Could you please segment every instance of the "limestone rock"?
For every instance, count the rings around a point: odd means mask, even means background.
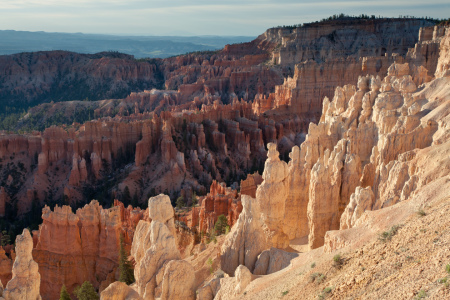
[[[145,299],[155,299],[155,289],[161,284],[162,276],[164,269],[164,265],[170,261],[180,259],[180,253],[177,247],[175,238],[171,233],[167,226],[160,222],[152,220],[150,227],[151,241],[151,246],[145,253],[139,264],[136,266],[134,271],[139,294]],[[157,277],[160,272],[161,276]]]
[[[2,283],[2,287],[6,286],[7,282],[11,279],[12,275],[12,273],[13,259],[9,258],[6,254],[4,248],[0,246],[0,282]]]
[[[41,300],[40,291],[40,280],[41,278],[38,269],[38,264],[34,261],[32,256],[33,240],[28,230],[24,229],[23,234],[16,237],[16,257],[12,271],[13,276],[6,286],[3,292],[3,297],[7,300]]]
[[[263,251],[258,257],[253,274],[256,275],[267,275],[281,270],[289,266],[291,260],[297,257],[298,255],[297,253],[293,253],[284,251],[280,249],[274,248],[273,247],[268,250]]]
[[[198,300],[213,300],[217,294],[221,287],[220,284],[220,278],[214,278],[198,290],[197,299]]]
[[[289,240],[287,235],[283,232],[283,228],[285,211],[285,202],[288,195],[288,183],[286,179],[288,175],[288,166],[284,161],[280,161],[278,152],[275,144],[269,143],[268,146],[268,158],[266,161],[263,176],[263,181],[256,191],[256,197],[260,203],[261,211],[266,217],[265,222],[271,232],[271,237],[273,246],[281,248],[287,247]]]
[[[210,187],[210,192],[205,197],[200,199],[201,204],[198,211],[194,209],[191,213],[199,215],[193,216],[192,219],[198,219],[198,223],[193,226],[198,225],[200,232],[210,232],[213,228],[219,216],[224,215],[227,219],[228,224],[231,228],[236,222],[242,209],[241,201],[237,191],[235,189],[229,188],[224,185],[218,183],[214,179]]]
[[[151,198],[150,198],[148,202],[149,215],[150,219],[161,222],[166,225],[175,238],[175,230],[176,232],[174,221],[174,211],[172,206],[170,200],[169,196],[162,194]]]
[[[132,244],[130,254],[134,259],[137,266],[145,254],[146,250],[150,248],[151,244],[151,237],[150,224],[152,223],[142,220],[137,225]]]
[[[142,299],[136,291],[125,283],[117,281],[109,285],[106,289],[101,292],[100,297],[101,300],[142,300]]]
[[[64,284],[71,293],[76,286],[81,285],[85,280],[89,280],[96,288],[109,277],[115,277],[115,271],[118,266],[119,241],[121,233],[124,237],[125,248],[128,252],[135,228],[135,222],[129,221],[130,215],[124,213],[123,206],[117,205],[109,209],[103,209],[97,201],[93,201],[73,213],[70,206],[56,206],[52,212],[46,205],[43,210],[43,223],[40,227],[35,248],[33,250],[33,255],[38,264],[41,275],[41,293],[43,297],[52,299],[58,297],[60,287]],[[140,209],[134,209],[138,219],[144,217]]]
[[[262,215],[259,201],[246,195],[242,195],[243,210],[240,215],[238,221],[227,236],[221,250],[221,262],[222,270],[230,275],[233,275],[236,268],[240,265],[244,265],[251,271],[253,270],[258,256],[262,251],[270,247],[269,235],[267,226],[264,222],[264,215]]]
[[[162,287],[161,300],[180,299],[192,300],[195,299],[194,283],[195,279],[195,273],[193,268],[191,264],[185,261],[181,260],[172,260],[165,266],[164,273],[162,281]]]
[[[253,278],[252,274],[246,266],[240,265],[238,267],[235,272],[235,276],[236,284],[235,293],[238,294],[242,293],[248,285],[249,285]]]
[[[241,194],[249,195],[250,197],[254,198],[256,197],[256,193],[257,187],[261,184],[263,180],[260,174],[256,172],[253,174],[248,174],[246,179],[245,180],[241,180],[240,184],[240,188]]]
[[[356,188],[354,193],[350,196],[350,201],[341,217],[340,224],[340,230],[345,229],[353,227],[361,215],[367,210],[371,210],[374,203],[375,197],[372,191],[370,186],[365,188],[359,187]]]

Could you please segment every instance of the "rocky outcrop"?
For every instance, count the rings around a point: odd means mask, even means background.
[[[40,291],[40,283],[41,277],[38,268],[38,264],[34,261],[32,256],[33,240],[28,230],[29,229],[24,229],[23,234],[16,237],[16,259],[15,259],[12,271],[12,278],[6,286],[3,292],[3,298],[6,300],[41,300]]]
[[[199,232],[209,232],[213,229],[216,222],[220,215],[227,217],[227,222],[230,228],[235,224],[242,210],[242,206],[240,196],[237,191],[222,184],[220,184],[214,180],[211,185],[209,193],[204,197],[199,199],[200,205],[197,209],[192,209],[192,222],[191,227],[198,226]],[[193,221],[198,220],[198,223]]]
[[[438,78],[448,76],[448,71],[450,68],[450,30],[448,27],[444,28],[435,27],[435,32],[433,37],[441,35],[436,31],[440,30],[443,37],[441,40],[439,50],[440,50],[438,62],[437,64],[435,76]]]
[[[101,300],[142,300],[142,299],[136,291],[132,288],[126,284],[122,282],[116,281],[108,286],[106,289],[101,292],[100,297]]]
[[[258,187],[262,182],[263,181],[262,177],[259,173],[255,172],[254,174],[248,174],[246,179],[245,180],[241,180],[240,185],[240,190],[241,194],[250,196],[251,197],[255,198],[256,196],[256,191]]]
[[[39,266],[42,277],[41,286],[41,293],[45,299],[52,299],[58,296],[60,288],[64,283],[70,293],[76,287],[88,279],[96,288],[112,274],[113,278],[118,265],[119,241],[121,233],[124,237],[125,247],[129,249],[137,221],[144,217],[140,209],[128,210],[118,203],[112,209],[103,209],[96,200],[80,209],[74,214],[69,206],[55,207],[52,212],[49,207],[44,207],[42,216],[43,223],[36,235],[37,243],[32,252]]]
[[[161,300],[180,299],[184,299],[191,300],[195,299],[195,292],[193,288],[195,279],[195,273],[193,268],[191,264],[185,261],[181,260],[172,260],[165,266],[162,282]]]
[[[280,161],[278,152],[275,144],[270,143],[267,145],[268,151],[268,159],[266,160],[265,167],[262,177],[263,177],[263,181],[256,191],[256,197],[260,203],[261,211],[266,217],[265,222],[271,233],[271,242],[274,247],[283,248],[287,247],[289,243],[288,236],[284,233],[283,228],[285,209],[285,200],[288,194],[288,184],[287,180],[288,172],[288,166],[284,161]]]
[[[159,274],[163,275],[165,263],[167,263],[172,260],[180,259],[180,254],[177,248],[175,238],[167,227],[163,224],[157,221],[151,221],[150,228],[151,246],[146,251],[140,262],[135,267],[135,276],[139,295],[140,294],[144,299],[154,299],[157,292],[154,290],[161,286],[162,276],[157,276]]]
[[[234,272],[239,265],[244,265],[251,271],[253,270],[259,254],[264,250],[270,248],[269,230],[264,221],[259,201],[246,195],[242,195],[241,202],[242,200],[243,210],[240,215],[238,221],[227,236],[221,251],[221,264],[222,270],[230,275],[234,275]]]
[[[298,257],[298,253],[287,252],[280,249],[274,248],[273,247],[268,250],[263,251],[258,257],[253,274],[256,275],[265,275],[273,273],[281,270],[287,267],[290,263],[292,259]]]
[[[152,221],[139,221],[131,249],[131,255],[133,256],[135,263],[134,273],[136,281],[136,287],[138,295],[143,299],[153,299],[157,298],[166,299],[195,299],[194,285],[195,277],[194,269],[188,262],[180,260],[181,256],[180,252],[177,247],[176,235],[174,221],[174,212],[168,196],[164,195],[160,195],[149,199],[149,216]],[[116,289],[120,289],[124,294],[133,294],[130,288],[123,288],[114,283],[107,288],[108,295],[113,294]]]
[[[150,89],[154,87],[160,87],[162,83],[158,78],[157,64],[148,61],[138,62],[131,56],[123,54],[100,53],[96,54],[80,54],[62,51],[52,51],[48,52],[34,52],[0,56],[2,69],[0,73],[2,80],[5,84],[0,91],[1,98],[8,98],[11,104],[15,101],[21,101],[32,102],[46,100],[45,102],[75,100],[88,98],[94,100],[125,97],[133,89]],[[74,88],[75,84],[87,87],[83,89]],[[13,89],[17,92],[12,93]]]
[[[0,247],[0,280],[3,286],[6,286],[7,282],[12,278],[12,273],[13,259],[7,256],[3,247]]]
[[[350,197],[350,201],[341,217],[340,222],[340,228],[341,230],[353,227],[358,219],[359,219],[364,212],[372,209],[374,203],[375,197],[372,191],[370,186],[366,187],[367,188],[357,187],[354,192]]]

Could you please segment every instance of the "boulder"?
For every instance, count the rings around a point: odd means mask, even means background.
[[[125,283],[117,281],[109,285],[106,289],[101,292],[100,296],[100,300],[142,300],[142,299],[136,291]]]
[[[268,250],[263,251],[258,257],[253,274],[256,275],[267,275],[281,270],[289,266],[291,260],[299,256],[297,253],[287,252],[280,249],[274,248],[273,247]]]

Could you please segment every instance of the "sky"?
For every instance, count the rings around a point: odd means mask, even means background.
[[[315,0],[311,1],[277,0],[162,0],[0,0],[0,30],[8,30],[97,33],[127,35],[200,35],[257,36],[269,28],[281,25],[290,25],[315,21],[336,14],[343,13],[351,15],[365,14],[379,16],[396,17],[400,15],[427,16],[438,18],[450,18],[450,0],[403,0],[399,1],[387,0],[370,1],[366,0],[346,1]]]

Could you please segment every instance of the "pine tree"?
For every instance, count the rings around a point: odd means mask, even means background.
[[[131,204],[134,208],[137,208],[139,204],[139,202],[138,197],[136,192],[135,192],[132,199]]]
[[[122,197],[122,201],[125,207],[126,207],[130,204],[132,199],[131,196],[130,191],[127,185],[124,189],[123,195]]]
[[[67,290],[65,285],[63,285],[61,289],[60,296],[60,300],[71,300],[70,296]]]
[[[92,284],[88,281],[85,281],[82,285],[82,286],[75,289],[74,293],[76,296],[78,300],[99,300],[99,296],[95,290],[95,289]]]
[[[126,252],[124,246],[122,233],[120,236],[120,240],[119,261],[119,268],[120,274],[119,281],[124,282],[128,285],[129,285],[135,282],[135,280],[132,266],[128,260],[128,256]]]
[[[1,241],[1,246],[5,246],[11,243],[10,235],[8,234],[6,230],[4,230],[3,232],[2,230]]]
[[[225,233],[226,228],[228,225],[227,219],[223,214],[219,216],[214,228],[214,229],[218,236],[219,235]]]

